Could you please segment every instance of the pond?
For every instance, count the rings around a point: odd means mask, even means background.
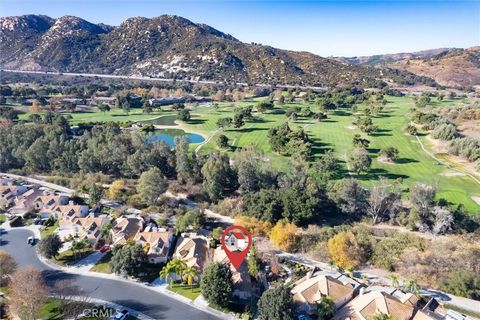
[[[193,144],[200,143],[206,140],[200,135],[192,133],[187,133],[180,129],[158,129],[160,130],[155,130],[151,132],[147,133],[147,142],[164,141],[171,147],[175,146],[175,137],[186,136],[189,142]]]
[[[166,115],[168,116],[163,116],[152,120],[148,120],[142,122],[145,124],[158,125],[170,125],[168,126],[176,125],[175,121],[176,119],[176,115]]]

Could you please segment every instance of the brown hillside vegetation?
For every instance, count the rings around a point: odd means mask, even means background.
[[[432,78],[439,84],[447,86],[471,86],[480,85],[480,47],[474,47],[467,49],[460,49],[446,52],[426,58],[411,59],[403,61],[398,61],[390,66],[402,70],[411,72],[415,74]]]

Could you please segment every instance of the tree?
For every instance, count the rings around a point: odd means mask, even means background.
[[[110,265],[112,272],[116,274],[120,274],[124,276],[133,276],[137,275],[139,271],[141,271],[145,264],[147,260],[146,254],[143,249],[141,245],[127,244],[123,246],[115,246],[112,251],[112,257],[110,261]]]
[[[265,113],[266,111],[273,110],[274,106],[273,102],[271,101],[262,101],[258,103],[257,103],[255,107],[256,107],[257,111],[261,113]]]
[[[235,128],[241,128],[245,123],[243,114],[236,113],[234,114],[233,123]]]
[[[362,172],[367,172],[370,167],[372,162],[367,150],[364,148],[357,148],[353,150],[353,151],[350,155],[348,160],[349,164],[354,171],[358,174]]]
[[[363,137],[359,134],[355,134],[352,140],[352,143],[355,148],[359,148],[363,147],[364,148],[368,148],[370,142],[368,139],[362,138]]]
[[[175,137],[175,154],[177,177],[180,182],[184,183],[189,180],[193,179],[195,174],[194,171],[195,164],[194,159],[190,154],[189,149],[189,140],[185,137]]]
[[[91,306],[90,300],[88,296],[84,291],[74,284],[73,280],[57,280],[54,285],[52,291],[56,298],[59,302],[59,308],[64,318],[68,318],[77,319],[79,315],[83,313],[85,309]]]
[[[405,281],[403,285],[403,290],[409,292],[413,293],[417,295],[418,295],[421,288],[414,278],[410,278]]]
[[[174,267],[172,264],[168,263],[165,265],[159,273],[159,277],[165,279],[166,282],[170,282],[170,286],[174,285],[173,284],[173,278],[170,274],[174,273]]]
[[[59,251],[63,244],[61,240],[57,234],[51,234],[42,239],[39,244],[38,248],[40,253],[49,259],[57,256]]]
[[[327,320],[331,319],[334,315],[336,310],[335,308],[335,304],[331,297],[327,296],[321,298],[319,302],[317,302],[316,307],[317,312],[319,320]]]
[[[139,179],[137,190],[141,197],[145,201],[149,204],[154,204],[160,195],[166,191],[168,187],[168,182],[159,169],[155,167],[153,167],[148,170],[142,173]]]
[[[17,266],[17,265],[13,257],[8,253],[6,251],[0,250],[0,285],[2,285],[2,281],[6,276],[10,275],[16,270]]]
[[[197,208],[186,212],[186,213],[177,219],[176,224],[176,229],[178,233],[181,233],[186,231],[191,228],[193,230],[197,231],[202,228],[202,227],[205,222],[205,216],[203,211]]]
[[[397,160],[398,159],[399,151],[397,148],[391,147],[389,147],[382,149],[378,155],[388,160],[393,162]]]
[[[394,215],[400,206],[401,195],[398,191],[391,187],[391,183],[387,180],[385,178],[381,177],[378,183],[374,185],[369,195],[368,199],[367,214],[371,216],[373,225],[377,223],[378,219],[382,219],[388,211]]]
[[[411,135],[417,135],[417,130],[416,126],[412,125],[408,125],[406,129],[407,133]]]
[[[286,251],[292,251],[298,242],[299,236],[298,234],[300,230],[298,227],[291,223],[289,223],[284,220],[280,220],[272,229],[270,233],[270,239],[278,249]]]
[[[444,291],[450,293],[454,295],[478,300],[480,297],[480,276],[474,272],[464,269],[455,270],[450,273],[439,281],[440,288]]]
[[[130,101],[129,103],[128,99],[124,99],[124,100],[121,105],[123,111],[127,114],[129,114],[131,106]]]
[[[353,233],[351,232],[341,232],[336,235],[328,240],[328,250],[330,257],[334,260],[336,265],[344,269],[355,269],[361,262],[362,253]]]
[[[88,197],[89,195],[88,201],[90,205],[90,206],[94,207],[98,205],[103,197],[104,191],[102,187],[97,185],[96,183],[92,183],[88,188]]]
[[[260,263],[257,253],[256,247],[253,244],[250,251],[247,262],[248,268],[248,272],[251,277],[257,279],[259,276],[261,266]]]
[[[125,180],[117,180],[113,181],[109,189],[107,190],[106,197],[111,200],[121,200],[125,190],[126,186]]]
[[[290,289],[291,288],[282,285],[266,290],[259,299],[258,304],[259,319],[264,320],[275,320],[279,319],[286,320],[293,320],[295,315],[295,307]]]
[[[198,275],[198,271],[196,267],[194,266],[188,266],[184,269],[183,274],[183,279],[186,284],[191,286],[191,290],[193,290],[193,285],[196,280],[196,278]]]
[[[227,148],[228,146],[228,137],[222,134],[221,134],[217,137],[216,142],[217,146],[220,148]]]
[[[368,191],[355,179],[348,179],[332,184],[331,191],[327,194],[332,200],[336,202],[338,206],[343,212],[348,214],[354,216],[360,217],[366,212],[367,206]]]
[[[177,119],[182,121],[186,122],[190,121],[191,117],[190,112],[188,110],[184,109],[179,111],[178,111],[177,115]]]
[[[227,307],[232,296],[233,290],[232,274],[229,266],[221,263],[212,263],[206,267],[202,275],[200,287],[202,294],[209,303],[219,307]]]
[[[212,201],[216,201],[223,197],[228,189],[230,189],[236,186],[236,178],[235,173],[230,166],[230,161],[227,154],[221,154],[217,152],[213,152],[209,157],[203,166],[201,172],[204,178],[203,187],[205,191]]]
[[[98,108],[99,110],[105,114],[106,112],[110,111],[110,106],[107,104],[103,103],[99,105]]]
[[[435,206],[432,211],[432,215],[434,219],[432,227],[432,233],[435,235],[443,234],[446,233],[452,229],[454,221],[454,217],[452,213],[448,209],[443,207]]]
[[[391,315],[387,314],[385,314],[380,312],[369,318],[367,319],[370,320],[394,320],[394,319]]]
[[[436,189],[433,187],[425,184],[417,183],[410,190],[409,195],[409,199],[412,206],[419,212],[422,217],[427,217],[429,214],[429,212],[436,194]]]
[[[232,118],[227,117],[225,118],[219,118],[216,123],[218,127],[224,129],[230,127],[232,124]]]
[[[10,290],[9,298],[9,304],[11,312],[17,315],[22,319],[36,319],[39,312],[47,300],[48,298],[48,290],[39,271],[29,265],[16,271],[12,275],[12,280],[9,286]]]
[[[400,288],[399,277],[398,275],[392,274],[390,277],[391,284],[394,288],[398,289]]]

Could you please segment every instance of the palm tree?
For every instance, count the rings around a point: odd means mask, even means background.
[[[172,271],[182,279],[184,277],[182,276],[184,271],[187,267],[187,265],[185,261],[180,259],[174,259],[168,263],[171,264],[172,268]]]
[[[399,276],[394,274],[393,273],[390,277],[391,282],[393,287],[397,289],[399,289],[400,286],[399,281]]]
[[[328,263],[330,267],[331,271],[333,271],[333,269],[335,266],[335,262],[331,259],[329,259]]]
[[[173,277],[172,279],[171,274],[173,271],[172,264],[171,266],[170,262],[165,265],[159,273],[159,277],[162,278],[164,278],[167,283],[170,279],[170,286],[174,285],[173,284]]]
[[[404,290],[415,294],[418,295],[421,288],[420,287],[416,281],[416,280],[413,279],[411,278],[404,283]]]
[[[184,271],[183,275],[186,279],[186,281],[185,282],[191,286],[191,290],[193,291],[193,284],[198,273],[197,268],[194,266],[187,266],[185,270]]]

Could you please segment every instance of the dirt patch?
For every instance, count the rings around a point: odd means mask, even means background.
[[[446,172],[439,174],[446,177],[448,177],[463,176],[467,175],[464,173],[452,171],[448,171],[450,172]]]
[[[395,164],[395,162],[390,159],[383,156],[379,156],[378,158],[377,156],[377,162],[385,164],[390,164],[388,165]]]
[[[462,120],[462,122],[457,127],[460,132],[464,135],[480,141],[480,120]]]
[[[344,127],[351,130],[355,130],[357,128],[355,126],[351,125]]]
[[[472,196],[471,199],[479,205],[480,205],[480,196]]]

